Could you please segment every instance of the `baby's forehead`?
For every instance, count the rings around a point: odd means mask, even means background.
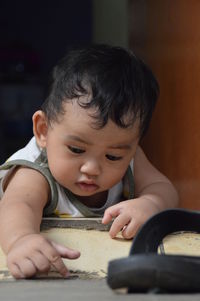
[[[84,125],[81,127],[77,127],[68,129],[59,134],[62,138],[65,144],[67,143],[77,145],[90,146],[95,146],[100,148],[98,149],[115,149],[128,150],[132,149],[133,145],[138,144],[139,140],[138,131],[128,131],[128,129],[120,129],[114,126],[109,122],[104,128],[100,129],[96,129],[85,127]]]

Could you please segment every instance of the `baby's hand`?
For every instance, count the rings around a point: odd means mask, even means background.
[[[48,240],[39,234],[31,234],[24,236],[16,241],[9,251],[7,255],[7,265],[12,275],[16,278],[29,278],[33,276],[37,273],[43,273],[47,274],[52,266],[53,266],[55,270],[59,272],[63,277],[67,277],[69,273],[68,270],[64,264],[62,258],[75,259],[81,256],[79,252],[65,247],[54,242]]]
[[[108,208],[105,212],[102,221],[103,224],[107,224],[114,218],[112,225],[109,232],[112,239],[122,230],[122,236],[127,239],[131,239],[136,233],[139,229],[146,221],[149,218],[153,215],[159,212],[158,208],[152,200],[148,199],[143,196],[138,198],[121,202]]]

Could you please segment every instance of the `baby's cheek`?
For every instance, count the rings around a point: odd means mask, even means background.
[[[51,172],[52,175],[57,182],[61,184],[64,182],[65,182],[66,178],[71,174],[68,169],[68,168],[65,167],[65,164],[63,164],[58,161],[53,161],[55,162],[49,162],[49,168]]]
[[[123,172],[117,170],[117,172],[115,169],[114,171],[105,173],[104,178],[105,186],[106,184],[108,189],[112,187],[121,181],[123,177],[125,172],[121,173]]]

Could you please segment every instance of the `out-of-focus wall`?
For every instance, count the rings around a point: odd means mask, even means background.
[[[129,0],[130,24],[130,48],[140,55],[150,65],[157,77],[160,84],[161,91],[159,101],[152,122],[151,127],[143,142],[144,149],[148,156],[155,165],[173,181],[179,192],[181,199],[181,206],[196,209],[200,209],[200,1],[196,0],[177,0],[173,1],[169,0]]]
[[[105,43],[118,46],[128,47],[129,32],[128,31],[129,27],[128,10],[128,0],[93,0],[93,41],[97,43]]]

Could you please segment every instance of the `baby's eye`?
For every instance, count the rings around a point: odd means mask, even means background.
[[[85,152],[86,151],[77,147],[72,146],[68,146],[69,150],[74,153],[79,154],[80,154]]]
[[[106,157],[108,160],[113,161],[117,161],[122,159],[122,157],[120,156],[115,156],[107,154]]]

